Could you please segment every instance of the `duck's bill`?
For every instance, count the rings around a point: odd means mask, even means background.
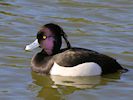
[[[31,51],[36,48],[40,46],[39,45],[37,38],[34,42],[28,45],[26,45],[25,50],[30,51]]]

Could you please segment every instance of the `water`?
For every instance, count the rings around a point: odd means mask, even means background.
[[[0,0],[0,64],[0,100],[108,100],[132,100],[133,86],[133,9],[133,0]],[[119,63],[130,70],[130,71],[121,75],[119,73],[104,76],[88,77],[75,77],[77,78],[69,77],[65,78],[63,77],[49,76],[45,76],[39,75],[35,73],[30,70],[30,61],[33,55],[41,49],[37,49],[31,52],[24,51],[24,46],[34,41],[36,33],[41,26],[50,22],[56,23],[63,27],[65,31],[68,35],[71,42],[73,46],[76,46],[91,49],[108,55],[113,57],[117,59]]]

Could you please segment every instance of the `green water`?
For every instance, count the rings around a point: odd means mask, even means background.
[[[133,86],[133,0],[0,0],[0,100],[132,100]],[[68,35],[71,42],[73,46],[76,46],[91,49],[108,55],[117,59],[119,63],[130,70],[129,72],[120,75],[119,73],[104,76],[86,77],[68,77],[46,76],[39,75],[31,71],[30,66],[31,68],[30,61],[33,55],[41,49],[37,49],[31,52],[24,51],[24,47],[28,44],[34,41],[36,33],[41,25],[51,22],[58,23],[61,27],[62,26]]]

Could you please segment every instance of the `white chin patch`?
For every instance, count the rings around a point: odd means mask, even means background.
[[[100,66],[97,64],[93,62],[90,62],[81,64],[71,67],[66,67],[58,65],[55,61],[53,65],[53,66],[50,71],[51,76],[52,75],[67,76],[92,76],[101,75],[102,71]]]
[[[26,45],[25,50],[26,50],[30,51],[40,46],[39,45],[37,38],[34,42],[28,45]]]

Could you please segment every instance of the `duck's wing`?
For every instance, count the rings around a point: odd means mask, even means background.
[[[79,64],[81,64],[87,62],[97,62],[101,60],[105,60],[105,58],[107,59],[111,58],[109,57],[94,51],[80,48],[72,48],[70,49],[56,55],[55,54],[55,58],[54,56],[55,60],[59,65],[69,67],[75,66]]]

